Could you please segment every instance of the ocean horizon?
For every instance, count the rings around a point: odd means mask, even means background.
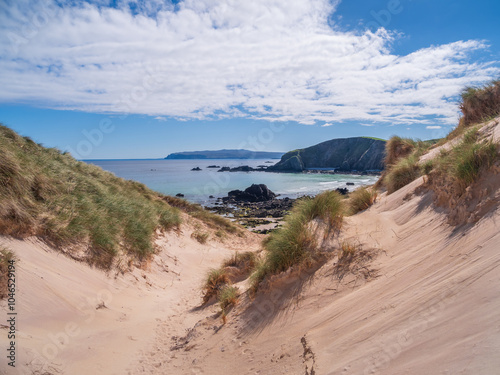
[[[281,198],[295,198],[306,195],[314,196],[323,191],[339,188],[346,188],[352,190],[364,185],[370,185],[376,182],[379,177],[368,175],[308,173],[284,173],[253,171],[249,172],[217,172],[219,168],[207,168],[213,164],[219,167],[236,167],[246,165],[255,168],[262,165],[267,166],[275,164],[279,159],[190,159],[186,160],[148,159],[96,159],[82,161],[96,165],[124,179],[137,181],[160,193],[173,196],[177,194],[183,194],[185,199],[191,202],[209,206],[213,205],[219,197],[225,197],[229,191],[238,189],[242,191],[253,184],[264,184]],[[202,171],[191,171],[198,166]],[[347,186],[347,182],[355,184]]]

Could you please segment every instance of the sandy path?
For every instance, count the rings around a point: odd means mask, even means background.
[[[310,374],[313,367],[316,374],[495,374],[500,365],[497,354],[500,350],[500,257],[498,249],[500,216],[498,208],[474,226],[455,230],[446,224],[446,215],[430,207],[431,198],[427,195],[412,195],[413,190],[421,183],[421,179],[388,197],[383,195],[377,204],[367,211],[347,219],[342,240],[349,240],[363,248],[379,249],[379,254],[372,264],[380,276],[368,282],[347,276],[341,283],[332,275],[333,263],[329,263],[316,272],[299,293],[292,293],[298,284],[286,283],[250,302],[245,298],[237,310],[232,312],[226,325],[221,328],[220,319],[208,316],[216,310],[206,310],[207,319],[202,319],[189,335],[189,344],[174,351],[167,339],[157,350],[166,361],[161,368],[145,367],[145,373],[204,374]]]
[[[136,269],[130,274],[116,276],[96,270],[68,258],[33,239],[21,241],[0,237],[0,244],[12,250],[17,255],[17,300],[16,307],[18,311],[16,369],[7,367],[3,358],[0,364],[0,373],[11,374],[131,374],[140,373],[144,363],[153,366],[158,364],[155,354],[158,337],[168,340],[175,335],[181,335],[198,320],[196,313],[186,315],[186,311],[200,303],[200,286],[207,270],[238,249],[246,248],[255,250],[259,248],[260,237],[249,233],[246,238],[231,238],[223,242],[211,240],[204,246],[189,237],[194,228],[190,225],[184,225],[182,234],[169,233],[157,241],[162,250],[145,270]],[[7,347],[7,336],[0,328],[0,347]],[[1,302],[2,313],[6,311],[6,303]]]

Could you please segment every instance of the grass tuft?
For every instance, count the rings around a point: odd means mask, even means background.
[[[469,130],[465,133],[461,142],[448,152],[442,153],[440,157],[436,162],[436,165],[431,175],[433,181],[440,180],[439,183],[446,183],[452,188],[452,195],[456,196],[460,196],[465,190],[469,186],[477,180],[481,172],[488,169],[499,159],[498,146],[491,141],[478,141],[478,130],[474,128]]]
[[[191,235],[191,237],[197,240],[200,244],[204,244],[207,242],[209,235],[209,233],[196,230]]]
[[[231,283],[227,273],[224,269],[220,268],[221,269],[211,269],[208,273],[204,284],[202,289],[203,295],[203,304],[208,303],[212,297],[218,298],[220,293],[224,286]]]
[[[218,297],[218,301],[223,313],[226,313],[228,308],[237,304],[239,296],[239,291],[237,287],[233,286],[226,285],[226,286],[222,288]]]
[[[384,183],[387,188],[388,195],[396,191],[410,183],[420,176],[420,168],[417,163],[418,163],[418,158],[414,153],[408,156],[398,160],[395,164],[390,167],[387,171],[384,178]]]
[[[351,193],[349,198],[349,207],[348,212],[351,216],[359,212],[367,209],[375,203],[377,197],[377,193],[375,189],[364,187],[360,187]]]
[[[460,109],[463,115],[463,125],[466,126],[483,122],[488,120],[500,114],[500,80],[496,80],[480,88],[474,87],[468,87],[462,91]]]
[[[237,252],[223,262],[222,267],[233,267],[237,268],[240,272],[247,273],[254,268],[257,262],[257,255],[253,252],[248,251],[241,253]]]
[[[328,191],[320,194],[313,199],[304,199],[297,202],[285,219],[285,225],[271,234],[263,243],[266,253],[262,261],[258,262],[251,277],[252,291],[257,291],[259,285],[268,275],[275,274],[285,271],[294,266],[308,266],[313,264],[318,255],[317,238],[310,228],[311,221],[318,219],[326,224],[328,231],[341,229],[344,208],[342,197],[337,192]]]

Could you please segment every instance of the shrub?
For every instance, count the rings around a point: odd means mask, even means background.
[[[229,277],[224,269],[213,269],[208,272],[204,285],[202,289],[203,295],[203,304],[207,304],[212,297],[218,297],[223,287],[230,283]]]
[[[377,197],[377,192],[373,189],[364,187],[360,187],[354,191],[350,194],[349,207],[349,214],[353,215],[370,207],[375,201]]]

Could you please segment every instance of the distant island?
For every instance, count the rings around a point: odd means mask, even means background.
[[[280,159],[284,154],[284,152],[269,152],[255,151],[240,149],[222,149],[224,150],[202,151],[190,151],[174,153],[169,154],[165,159]]]

